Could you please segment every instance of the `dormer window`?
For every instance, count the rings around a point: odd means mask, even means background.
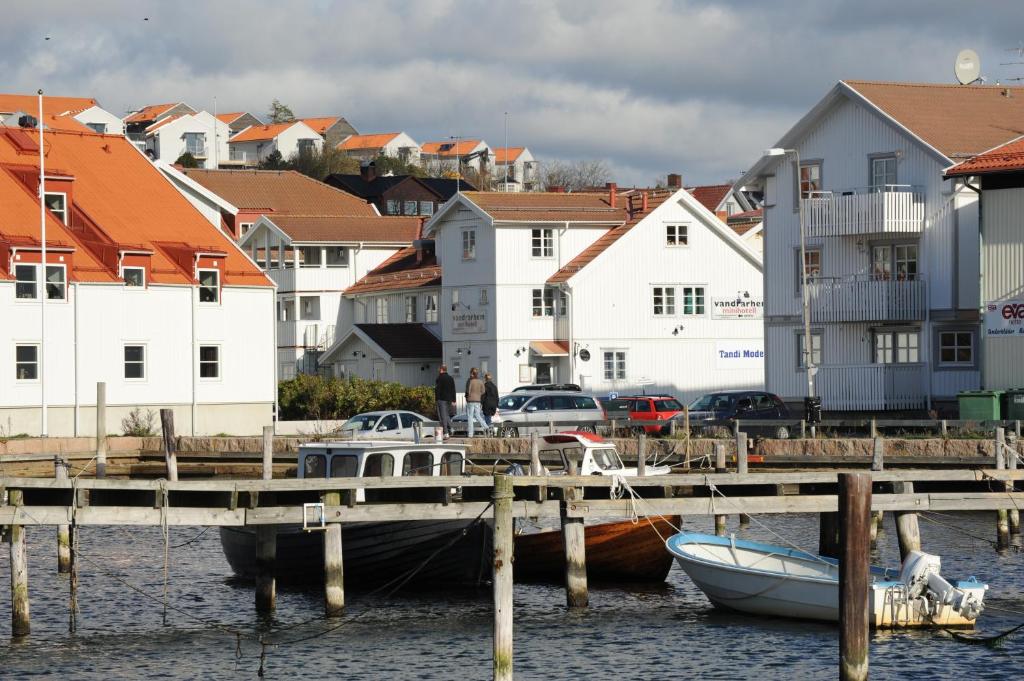
[[[219,270],[204,269],[199,271],[199,303],[219,303]]]
[[[62,193],[48,193],[45,194],[44,202],[48,210],[64,224],[67,225],[67,201],[66,194]]]
[[[129,287],[145,287],[145,267],[129,267],[127,266],[122,268],[122,275],[125,285]]]

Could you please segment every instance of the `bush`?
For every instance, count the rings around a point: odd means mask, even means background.
[[[325,378],[317,375],[301,374],[293,379],[279,382],[279,404],[281,420],[341,420],[366,411],[397,409],[413,411],[431,418],[435,413],[433,386],[406,387],[398,383],[367,380],[356,378],[347,379]]]
[[[122,419],[122,431],[125,436],[146,437],[154,436],[156,433],[155,427],[156,415],[154,411],[148,409],[144,415],[140,408],[136,407],[126,417]]]

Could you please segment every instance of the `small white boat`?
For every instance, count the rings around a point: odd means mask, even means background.
[[[839,622],[839,569],[837,560],[797,550],[757,542],[697,533],[681,533],[670,537],[665,544],[680,566],[715,606],[747,613]],[[983,598],[988,587],[973,577],[953,585],[940,576],[940,559],[936,556],[915,551],[908,556],[901,571],[872,566],[869,602],[871,626],[882,628],[909,627],[972,627],[983,608]]]

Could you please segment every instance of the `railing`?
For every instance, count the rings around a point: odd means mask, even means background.
[[[196,158],[206,158],[208,153],[206,145],[186,145],[186,152],[190,154]]]
[[[303,346],[308,349],[313,349],[318,347],[319,334],[318,336],[319,328],[319,324],[311,324],[306,326],[303,333]]]
[[[816,389],[822,400],[823,409],[834,411],[850,411],[924,408],[926,399],[923,387],[925,366],[921,363],[905,364],[829,365],[817,367],[816,380]]]
[[[857,276],[849,278],[820,278],[809,280],[808,285],[812,321],[816,323],[829,322],[901,321],[919,321],[925,319],[926,296],[925,281],[919,278],[907,280],[880,279],[872,277]]]
[[[887,233],[921,233],[924,221],[924,194],[909,185],[885,185],[875,187],[833,192],[813,192],[810,197],[802,199],[806,232],[811,237],[854,236]]]
[[[303,332],[303,346],[307,349],[328,349],[334,342],[336,325],[331,324],[327,325],[313,324],[306,326]]]
[[[249,164],[258,162],[257,157],[253,154],[249,154],[248,151],[230,147],[227,161],[233,163]]]

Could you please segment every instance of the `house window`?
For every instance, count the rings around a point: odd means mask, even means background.
[[[128,380],[140,380],[145,379],[145,345],[124,345],[124,378]]]
[[[46,280],[45,284],[47,300],[65,300],[67,284],[66,280],[65,267],[62,265],[46,265]]]
[[[666,225],[666,246],[688,246],[688,225]]]
[[[39,346],[34,344],[15,345],[16,353],[16,379],[25,381],[38,380],[39,374]]]
[[[86,123],[86,126],[93,130],[94,132],[102,134],[106,133],[106,123]]]
[[[675,287],[653,287],[653,314],[657,316],[668,316],[675,315]]]
[[[206,157],[205,133],[184,133],[185,143],[185,151],[195,157]]]
[[[282,244],[283,253],[282,260],[282,265],[284,269],[293,269],[295,265],[295,255],[296,251],[294,247]]]
[[[408,200],[404,202],[404,214],[410,216],[417,215],[418,211],[418,202],[414,200]]]
[[[872,247],[872,259],[871,274],[872,278],[879,281],[892,279],[894,275],[897,281],[917,280],[918,268],[918,248],[916,244],[888,244]]]
[[[450,363],[451,367],[451,372],[453,376],[459,376],[461,372],[461,359],[457,358],[453,358]]]
[[[488,304],[488,294],[486,288],[481,288],[479,292],[479,305],[483,306]]]
[[[301,139],[297,141],[297,151],[299,155],[308,155],[312,154],[315,148],[315,140],[311,139]]]
[[[36,265],[15,265],[16,283],[16,298],[21,299],[33,299],[37,298],[37,271],[38,269]]]
[[[56,217],[61,220],[62,223],[67,224],[66,198],[66,194],[62,193],[46,193],[44,201],[47,209]]]
[[[199,270],[199,301],[202,303],[217,303],[219,300],[219,270]]]
[[[320,319],[320,296],[300,296],[300,320],[316,321]]]
[[[281,322],[295,321],[295,300],[285,300],[280,302],[279,303],[279,318]]]
[[[405,321],[408,323],[413,323],[417,321],[417,300],[416,296],[405,296]]]
[[[464,260],[470,260],[475,259],[475,230],[464,230],[462,233],[462,245],[463,249],[462,258]]]
[[[420,215],[428,216],[433,215],[434,211],[434,202],[430,201],[419,201],[419,211]]]
[[[250,222],[243,222],[245,223],[240,223],[239,228],[239,236],[244,236],[252,227],[254,223]]]
[[[393,200],[389,199],[386,203],[386,213],[389,215],[400,215],[400,202],[397,200]]]
[[[813,280],[820,277],[822,270],[821,266],[822,258],[822,254],[820,248],[806,248],[804,254],[804,269],[809,283],[813,283]],[[796,252],[796,291],[798,295],[802,287],[802,274],[800,271],[800,252],[798,248]]]
[[[533,289],[532,294],[533,301],[532,308],[532,313],[533,317],[553,316],[553,289]]]
[[[875,363],[879,364],[902,363],[915,363],[919,361],[919,333],[915,331],[876,331],[874,338],[875,354]]]
[[[16,288],[16,299],[36,299],[38,296],[37,279],[40,266],[35,264],[27,265],[15,265]],[[47,300],[65,300],[67,291],[66,273],[64,265],[47,265],[45,287]]]
[[[801,198],[805,199],[810,198],[822,190],[821,175],[821,166],[820,162],[803,163],[800,168],[800,186]]]
[[[126,286],[131,287],[145,287],[145,268],[141,267],[126,267],[128,266],[122,268],[122,276]]]
[[[326,247],[326,263],[327,267],[347,267],[349,263],[348,258],[348,249],[345,247],[332,247]]]
[[[682,290],[683,305],[682,312],[683,315],[701,316],[705,314],[705,287],[684,286]]]
[[[611,350],[603,352],[603,367],[605,380],[624,380],[626,376],[626,352],[622,350]]]
[[[300,267],[305,268],[319,268],[321,264],[321,251],[320,247],[305,246],[299,248],[300,263]]]
[[[199,349],[199,368],[200,378],[209,379],[215,379],[220,377],[219,362],[219,346],[211,345],[201,345]]]
[[[822,359],[822,337],[820,333],[811,332],[811,361],[814,366],[820,366]],[[804,336],[802,333],[798,335],[798,351],[797,366],[801,368],[806,367],[805,356],[805,347]]]
[[[876,191],[884,191],[891,190],[897,182],[897,165],[895,156],[888,156],[884,157],[876,157],[871,159],[871,188]]]
[[[424,298],[425,320],[426,323],[436,323],[438,319],[437,300],[437,294],[427,294]]]
[[[939,333],[939,357],[940,365],[957,366],[968,366],[974,364],[974,334],[969,331],[944,331]]]
[[[386,298],[380,297],[375,300],[375,323],[382,324],[388,323],[388,310]]]
[[[565,317],[567,313],[568,299],[567,294],[563,291],[558,291],[558,304],[557,315],[561,317]]]
[[[546,258],[553,257],[553,229],[532,229],[532,256],[536,258]]]

